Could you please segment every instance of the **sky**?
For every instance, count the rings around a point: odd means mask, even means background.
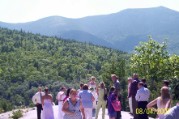
[[[0,20],[1,22],[14,23],[20,23],[38,20],[39,19],[50,16],[61,16],[69,18],[79,18],[87,16],[99,15],[115,13],[125,9],[132,8],[145,8],[163,6],[174,10],[179,11],[179,0],[0,0]]]

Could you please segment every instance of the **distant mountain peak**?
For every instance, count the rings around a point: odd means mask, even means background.
[[[111,14],[105,15],[90,16],[82,18],[75,19],[67,18],[59,16],[51,16],[31,22],[20,24],[15,24],[15,25],[4,23],[0,23],[0,26],[12,29],[22,29],[22,30],[34,33],[39,33],[43,35],[63,37],[73,39],[80,41],[87,41],[95,44],[101,44],[106,46],[111,43],[115,48],[126,51],[131,51],[134,47],[136,45],[141,41],[145,41],[148,35],[154,36],[153,38],[161,41],[166,38],[170,40],[169,42],[170,46],[168,47],[172,47],[179,43],[179,12],[163,6],[157,6],[159,7],[145,8],[135,8],[123,10],[119,12]],[[174,48],[177,49],[177,47]]]
[[[179,12],[172,9],[162,6],[157,6],[159,7],[155,7],[141,8],[131,8],[125,9],[121,11],[118,12],[118,13],[126,11],[134,11],[132,12],[141,11],[149,11],[147,10],[156,11],[162,11],[160,10],[165,11],[172,11]]]

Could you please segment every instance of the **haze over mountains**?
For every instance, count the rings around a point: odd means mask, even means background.
[[[148,41],[148,35],[151,35],[154,40],[161,42],[166,41],[167,38],[167,42],[170,52],[179,54],[179,12],[163,7],[156,7],[154,8],[127,9],[116,13],[106,15],[92,16],[76,19],[65,18],[60,16],[53,16],[41,19],[36,21],[24,23],[13,24],[0,22],[0,26],[12,29],[22,29],[22,30],[34,33],[39,33],[43,35],[54,36],[70,39],[73,39],[84,42],[90,42],[94,44],[101,45],[118,49],[125,51],[132,51],[137,44],[141,41]]]

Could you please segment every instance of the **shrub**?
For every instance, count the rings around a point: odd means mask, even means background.
[[[13,113],[12,118],[14,119],[18,119],[23,116],[23,114],[21,110],[16,110],[18,111],[13,111],[12,115]]]
[[[4,112],[4,111],[1,107],[0,110],[0,114]]]

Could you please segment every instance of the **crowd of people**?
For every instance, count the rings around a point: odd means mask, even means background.
[[[58,119],[92,119],[93,115],[93,112],[95,112],[95,119],[98,119],[99,110],[102,108],[102,119],[105,119],[105,111],[107,106],[109,119],[122,119],[121,112],[121,95],[120,82],[116,74],[112,74],[111,77],[113,84],[110,89],[111,90],[106,89],[105,83],[101,81],[98,85],[94,76],[91,77],[89,82],[85,84],[80,84],[79,88],[78,90],[71,88],[66,89],[66,87],[61,87],[56,97],[58,104]],[[128,78],[128,95],[130,114],[133,115],[134,119],[148,119],[148,114],[157,113],[159,119],[178,119],[178,113],[176,114],[177,111],[179,111],[179,104],[169,110],[171,106],[171,98],[170,93],[169,82],[165,80],[162,88],[161,86],[161,95],[149,103],[150,93],[145,79],[139,79],[137,74],[133,74],[133,76]],[[32,98],[33,103],[37,106],[37,119],[54,119],[53,104],[53,100],[52,96],[49,92],[48,88],[46,87],[43,92],[41,87],[39,87],[37,92]],[[157,109],[154,108],[155,105],[157,105]]]
[[[179,114],[175,112],[179,111],[179,109],[178,105],[172,108],[171,107],[171,89],[169,86],[169,82],[168,80],[164,80],[163,82],[163,86],[161,87],[160,94],[158,97],[150,102],[148,102],[150,97],[150,92],[148,88],[147,88],[148,86],[145,79],[143,79],[139,80],[137,74],[134,74],[133,77],[129,77],[128,80],[128,94],[130,113],[133,115],[134,119],[146,119],[150,118],[147,116],[150,114],[157,114],[157,119],[179,119],[179,117],[177,117]]]

